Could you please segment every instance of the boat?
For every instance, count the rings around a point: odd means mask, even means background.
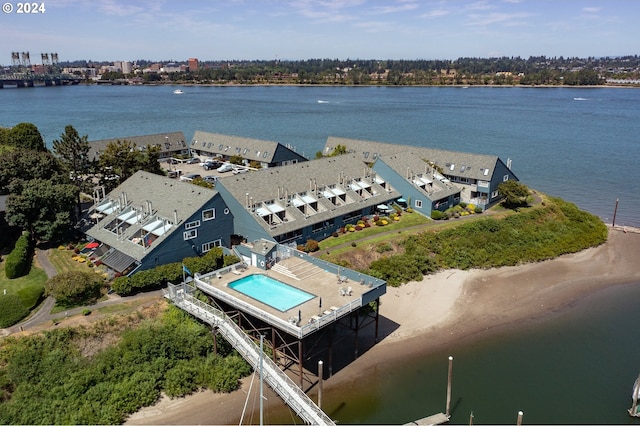
[[[628,411],[630,416],[635,417],[640,417],[640,415],[638,403],[638,399],[640,399],[640,374],[634,384],[632,392],[632,406]]]
[[[183,90],[177,89],[172,92],[175,94],[182,94],[185,92],[181,91]]]

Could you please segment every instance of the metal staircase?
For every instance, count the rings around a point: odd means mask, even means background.
[[[194,288],[184,284],[178,285],[168,284],[168,288],[163,290],[163,295],[177,306],[213,326],[217,327],[226,340],[240,353],[255,370],[259,372],[260,354],[260,349],[251,338],[246,335],[243,330],[221,311],[197,299],[190,294]],[[262,372],[263,378],[276,393],[308,424],[321,425],[331,425],[335,424],[271,359],[263,357],[262,364]]]

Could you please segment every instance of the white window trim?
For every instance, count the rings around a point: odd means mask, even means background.
[[[509,175],[504,175],[503,178],[503,182],[505,182],[509,180]]]
[[[184,224],[185,230],[187,230],[199,227],[200,225],[200,220],[194,220],[196,221],[189,222]]]
[[[214,220],[216,215],[215,214],[215,208],[209,208],[211,209],[203,210],[202,213],[202,219],[203,221]],[[212,212],[212,217],[208,218],[205,217],[205,213],[207,213],[208,212]]]
[[[498,197],[499,193],[498,191],[494,191],[491,193],[491,197],[492,199]]]
[[[415,200],[415,203],[414,204],[416,208],[422,208],[422,200]]]
[[[188,231],[183,232],[183,239],[186,240],[197,238],[197,229],[193,229]]]
[[[205,243],[202,244],[202,253],[205,253],[216,247],[220,247],[222,246],[222,242],[221,238],[216,240]]]

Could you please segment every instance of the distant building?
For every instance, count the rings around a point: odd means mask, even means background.
[[[195,71],[197,71],[199,67],[199,60],[196,58],[189,58],[188,63],[188,70],[192,72]]]
[[[159,159],[165,159],[173,157],[177,155],[189,155],[189,150],[188,145],[185,139],[183,132],[174,132],[170,133],[163,133],[152,135],[134,136],[100,140],[90,141],[90,149],[88,155],[89,159],[93,161],[97,160],[102,152],[110,143],[114,143],[119,140],[132,142],[137,149],[142,150],[148,145],[160,148],[160,152]]]
[[[246,166],[252,161],[259,163],[261,168],[265,168],[293,164],[306,161],[308,160],[302,155],[297,153],[292,147],[283,145],[277,142],[226,135],[212,133],[200,131],[196,131],[191,144],[191,151],[198,155],[212,157],[218,157],[228,160],[232,157],[242,157]]]
[[[114,63],[114,67],[118,69],[124,74],[130,74],[132,71],[132,65],[130,61],[117,61],[115,62]]]
[[[446,184],[454,183],[460,190],[460,194],[450,200],[448,192],[428,193],[435,209],[443,210],[461,201],[473,204],[486,209],[501,201],[498,191],[499,184],[510,179],[519,180],[511,170],[511,160],[507,159],[506,165],[498,156],[477,154],[395,144],[334,137],[329,137],[322,152],[329,156],[338,145],[345,146],[347,153],[355,153],[360,160],[372,165],[373,169],[383,174],[383,163],[395,170],[406,180],[413,182],[418,188],[427,182],[422,179],[413,179],[419,174],[423,174],[425,179]],[[404,157],[405,150],[423,161],[418,165],[408,165],[404,171],[401,163],[394,159]],[[401,190],[399,182],[391,180],[392,185]],[[444,193],[441,203],[436,197]],[[423,212],[429,216],[431,208]],[[409,156],[402,161],[409,162]],[[379,157],[383,162],[375,162]],[[420,209],[414,203],[413,208]],[[446,197],[448,204],[443,204]],[[431,206],[430,202],[423,207]],[[426,187],[422,191],[431,189]]]

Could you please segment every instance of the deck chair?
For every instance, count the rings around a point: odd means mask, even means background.
[[[349,286],[346,291],[346,295],[350,296],[352,293],[352,288],[353,287]]]

